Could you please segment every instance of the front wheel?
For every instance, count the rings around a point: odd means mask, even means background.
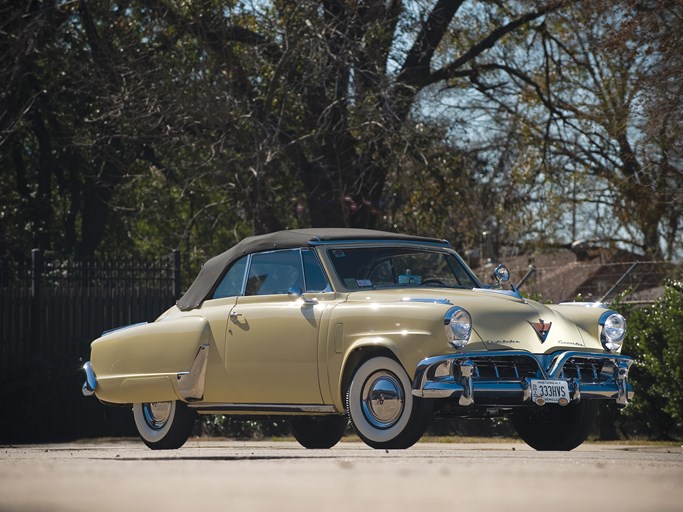
[[[139,403],[133,404],[133,415],[138,432],[144,443],[153,450],[176,449],[181,447],[187,440],[191,434],[196,420],[196,412],[189,409],[185,403],[178,401],[169,401],[165,402]]]
[[[304,447],[310,449],[327,449],[332,447],[340,441],[346,429],[349,419],[345,416],[336,415],[334,416],[306,416],[290,418],[290,430],[297,441]]]
[[[577,403],[572,403],[564,407],[553,404],[532,408],[512,415],[512,422],[519,435],[528,445],[537,450],[542,451],[556,450],[561,451],[570,451],[583,443],[588,436],[597,416],[597,405],[595,401],[585,400]]]
[[[433,401],[412,396],[410,378],[401,365],[395,360],[385,357],[374,357],[363,362],[354,373],[346,397],[347,411],[353,427],[360,438],[368,445],[374,448],[393,449],[402,449],[410,447],[422,437],[431,419]]]

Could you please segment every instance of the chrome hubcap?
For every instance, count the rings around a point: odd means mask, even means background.
[[[363,386],[362,403],[363,412],[367,420],[374,426],[381,429],[385,429],[389,428],[397,422],[403,412],[404,404],[404,396],[402,387],[397,377],[391,373],[384,371],[373,373]]]
[[[158,430],[164,427],[170,418],[172,406],[171,402],[154,402],[150,403],[144,403],[142,406],[145,422],[153,429]]]

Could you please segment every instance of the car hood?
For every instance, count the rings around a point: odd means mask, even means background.
[[[473,326],[473,335],[468,347],[474,349],[501,350],[519,349],[531,351],[535,353],[548,353],[558,350],[567,350],[589,348],[600,350],[601,346],[597,340],[587,339],[587,332],[581,329],[570,319],[561,313],[535,301],[521,298],[509,292],[501,290],[477,289],[471,290],[426,288],[428,289],[405,288],[401,289],[370,290],[351,293],[348,300],[375,303],[397,302],[408,303],[412,302],[426,308],[439,303],[441,308],[446,310],[451,306],[460,306],[471,314]]]

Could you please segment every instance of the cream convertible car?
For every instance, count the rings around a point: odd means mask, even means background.
[[[93,342],[83,392],[109,404],[132,404],[134,420],[144,442],[152,449],[173,449],[182,446],[192,432],[196,414],[288,415],[294,437],[306,448],[330,448],[340,440],[349,419],[362,441],[375,448],[407,448],[419,440],[433,415],[472,417],[508,415],[522,439],[538,450],[572,450],[584,441],[595,417],[597,400],[610,400],[623,408],[634,393],[627,379],[631,358],[619,355],[626,325],[622,316],[597,304],[546,305],[522,298],[516,289],[485,288],[446,241],[368,230],[320,229],[287,231],[247,238],[223,254],[208,260],[182,299],[154,322],[112,330]],[[506,268],[497,269],[498,281],[505,281]]]

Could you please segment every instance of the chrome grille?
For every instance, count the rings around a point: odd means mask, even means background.
[[[536,360],[532,358],[519,356],[513,357],[474,357],[470,359],[475,363],[474,380],[481,380],[520,381],[526,378],[536,378],[541,376]]]
[[[604,366],[605,360],[598,359],[570,358],[563,366],[559,376],[562,379],[576,379],[581,382],[600,382],[600,376]]]

